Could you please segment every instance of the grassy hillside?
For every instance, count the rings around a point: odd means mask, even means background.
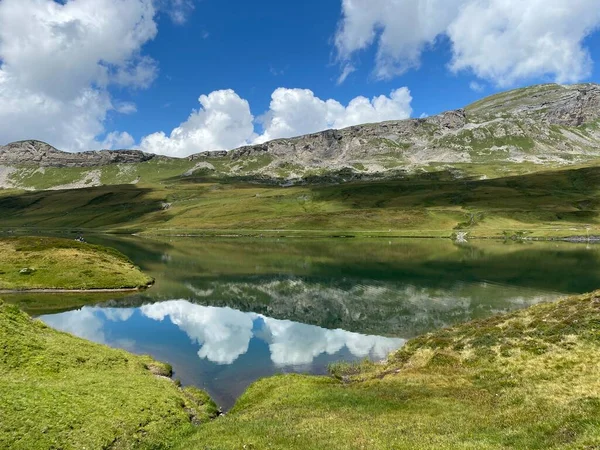
[[[557,303],[540,305],[509,315],[463,325],[424,336],[411,341],[384,364],[340,365],[331,368],[335,378],[288,375],[262,380],[252,386],[227,416],[202,426],[195,435],[179,442],[178,449],[195,449],[283,448],[290,449],[390,449],[446,449],[465,448],[490,449],[513,448],[543,449],[556,448],[598,448],[600,444],[600,382],[597,375],[600,368],[600,293],[566,299]]]
[[[62,289],[69,290],[118,289],[147,287],[153,280],[143,273],[124,255],[112,249],[90,245],[72,240],[40,237],[14,237],[0,239],[0,290]]]
[[[564,236],[600,234],[600,167],[577,168],[490,179],[457,179],[447,171],[427,173],[392,181],[347,183],[343,184],[284,187],[250,184],[240,181],[216,182],[208,178],[194,176],[156,186],[122,185],[73,190],[30,192],[0,191],[0,210],[3,228],[85,229],[124,232],[144,232],[160,234],[184,234],[363,235],[448,236],[458,231],[468,232],[472,237],[535,236]]]
[[[0,448],[17,450],[76,449],[101,449],[158,448],[168,445],[174,434],[191,432],[193,423],[205,422],[216,415],[216,407],[205,393],[194,389],[180,389],[164,375],[170,375],[170,368],[147,357],[141,357],[88,342],[54,330],[20,312],[17,307],[0,304],[0,399]]]

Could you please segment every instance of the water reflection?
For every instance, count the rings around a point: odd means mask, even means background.
[[[167,239],[163,241],[101,236],[88,239],[121,250],[157,280],[150,291],[133,294],[18,294],[4,299],[16,303],[34,315],[41,315],[49,325],[97,342],[152,356],[173,365],[176,377],[186,384],[204,387],[223,407],[228,408],[253,380],[281,372],[324,374],[328,363],[341,360],[381,359],[412,337],[444,327],[553,300],[564,294],[588,292],[600,287],[600,246],[592,249],[570,244],[542,243],[522,245],[483,241],[458,247],[449,240],[395,240],[389,243],[376,240],[273,240]]]
[[[210,391],[219,389],[217,378],[211,379],[201,375],[204,371],[199,365],[231,366],[238,374],[236,384],[246,386],[259,377],[281,372],[293,371],[313,373],[325,373],[328,363],[342,359],[351,361],[364,359],[381,360],[405,343],[404,339],[365,335],[341,330],[332,330],[285,320],[278,320],[260,314],[243,312],[228,308],[200,306],[184,300],[174,300],[132,308],[118,308],[84,307],[78,310],[54,315],[42,316],[42,320],[50,326],[96,342],[140,353],[149,353],[157,358],[166,360],[174,366],[175,376],[183,375],[193,384],[202,385]],[[229,408],[236,395],[226,395],[222,402]],[[197,364],[190,364],[189,357],[192,351],[196,353]],[[261,366],[259,370],[248,370],[248,362]],[[270,364],[265,364],[263,356],[266,348],[270,359]],[[182,340],[182,333],[188,338]],[[173,325],[178,330],[174,334]],[[242,357],[250,357],[242,362]]]
[[[341,328],[361,333],[394,336],[409,338],[437,329],[499,313],[505,313],[541,302],[555,299],[558,294],[535,289],[519,288],[490,283],[457,283],[444,289],[432,287],[421,287],[389,281],[338,279],[313,279],[289,277],[251,277],[239,281],[217,280],[197,280],[193,283],[185,283],[191,294],[188,299],[195,303],[235,307],[261,313],[270,317],[291,319],[300,322],[306,322],[326,328]]]

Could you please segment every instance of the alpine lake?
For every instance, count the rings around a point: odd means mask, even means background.
[[[446,239],[336,239],[154,238],[88,235],[86,241],[112,247],[122,252],[157,281],[148,291],[133,293],[14,294],[3,297],[53,327],[95,342],[141,354],[148,354],[173,366],[174,378],[206,390],[223,410],[229,410],[241,394],[255,380],[278,373],[326,374],[329,364],[340,361],[382,360],[411,338],[434,330],[600,288],[600,246],[554,242],[506,242],[481,240],[458,244]]]

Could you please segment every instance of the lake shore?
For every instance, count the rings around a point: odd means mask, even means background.
[[[179,433],[188,434],[194,431],[193,425],[208,421],[219,414],[218,408],[203,391],[195,388],[182,388],[171,379],[172,371],[170,366],[146,356],[140,356],[94,343],[54,330],[37,320],[32,319],[13,305],[0,303],[0,341],[3,345],[0,355],[0,417],[0,447],[5,449],[44,450],[50,448],[167,448]]]
[[[140,358],[129,353],[105,353],[106,348],[51,330],[35,321],[19,318],[14,307],[3,322],[0,307],[0,331],[6,352],[0,355],[0,365],[8,390],[5,416],[20,411],[18,418],[0,427],[0,444],[23,439],[23,448],[42,449],[49,438],[59,447],[78,439],[77,445],[96,448],[98,442],[117,442],[116,448],[194,449],[283,448],[297,449],[418,448],[593,448],[600,444],[600,383],[597,379],[600,357],[600,291],[476,321],[469,315],[453,323],[472,321],[436,331],[415,333],[402,350],[390,354],[384,363],[333,364],[329,376],[277,375],[252,384],[227,414],[212,421],[181,417],[177,390],[168,401],[147,383],[137,384],[145,372],[126,368]],[[151,274],[158,276],[166,271],[185,286],[190,276],[195,278],[197,262],[217,273],[226,273],[247,284],[247,275],[273,277],[294,267],[294,275],[308,279],[317,274],[329,281],[332,274],[354,274],[352,262],[376,279],[377,298],[384,301],[381,281],[403,274],[409,279],[446,280],[453,283],[463,280],[485,280],[491,284],[477,295],[493,298],[493,286],[509,281],[518,287],[542,285],[562,292],[583,292],[599,284],[593,251],[573,245],[563,258],[553,255],[558,244],[509,242],[504,245],[482,240],[478,245],[456,245],[446,240],[406,242],[373,247],[367,240],[332,240],[327,248],[322,240],[279,243],[274,239],[241,241],[170,239],[152,241],[152,245],[138,250],[134,238],[124,238],[113,246],[130,255],[145,255],[145,261],[155,261]],[[366,298],[364,311],[359,301],[350,305],[357,318],[333,315],[345,327],[364,332],[370,325],[381,331],[381,316],[394,317],[384,306]],[[291,297],[290,303],[268,303],[271,312],[286,320],[293,318],[297,297]],[[467,291],[458,291],[448,297],[460,299],[466,311],[483,309]],[[210,303],[239,308],[226,290],[221,299],[215,290]],[[114,415],[113,407],[127,426],[119,427],[103,418]],[[244,306],[255,313],[261,307],[260,297]],[[495,315],[505,304],[496,299],[489,304]],[[126,306],[143,305],[148,299],[135,296]],[[315,296],[315,303],[304,309],[314,314],[322,297]],[[184,298],[186,291],[177,289],[166,298]],[[398,309],[400,304],[396,294],[388,307]],[[410,309],[405,315],[420,318],[419,309]],[[119,381],[132,375],[136,383],[124,385]],[[37,308],[46,300],[31,294]],[[395,336],[408,325],[404,321],[394,329]],[[431,305],[441,304],[439,291],[431,300]],[[59,410],[67,419],[58,421],[53,410]],[[587,285],[573,285],[578,278],[587,278]],[[204,285],[196,276],[193,285],[198,289]],[[415,306],[428,307],[422,296]],[[156,300],[164,299],[164,293],[157,292]],[[332,313],[334,306],[320,305]],[[38,340],[36,326],[44,332]],[[155,289],[168,284],[161,280]],[[341,284],[336,291],[347,293]],[[112,308],[124,305],[111,301]],[[453,318],[459,310],[448,311]],[[528,278],[523,286],[519,277]],[[49,347],[40,343],[56,342]]]
[[[392,444],[402,448],[454,448],[466,445],[481,448],[582,448],[600,445],[600,383],[597,376],[600,358],[600,291],[448,328],[410,340],[401,350],[391,354],[384,363],[333,364],[330,376],[280,375],[254,382],[228,414],[213,421],[219,411],[205,396],[199,403],[211,413],[196,421],[179,409],[189,401],[171,381],[160,382],[167,374],[164,366],[118,350],[113,350],[52,330],[10,306],[0,307],[0,332],[9,357],[0,360],[5,414],[11,421],[0,428],[0,442],[13,444],[18,437],[32,449],[42,448],[49,435],[54,441],[94,447],[98,442],[116,441],[135,447],[201,449],[217,445],[218,449],[261,448],[319,449],[324,448],[356,449],[362,447],[388,449]],[[71,409],[58,424],[55,411],[63,403]],[[13,413],[18,410],[36,418],[35,426]],[[16,404],[35,398],[39,400],[22,410]],[[125,423],[117,426],[102,422],[109,416]],[[58,369],[40,371],[39,360]],[[94,386],[93,396],[85,387],[86,379]],[[14,424],[21,420],[26,428]],[[139,402],[149,402],[140,409]]]
[[[78,292],[112,292],[135,291],[150,287],[155,281],[146,275],[123,254],[113,249],[84,243],[69,239],[34,236],[0,238],[0,252],[2,256],[0,263],[0,293],[36,292],[40,293],[51,292],[57,293]]]
[[[314,377],[298,375],[283,375],[261,380],[250,387],[228,415],[202,426],[195,434],[178,442],[178,449],[202,449],[217,441],[219,449],[257,448],[320,449],[324,448],[351,449],[425,448],[446,449],[469,447],[486,449],[513,448],[594,448],[600,445],[600,384],[597,376],[600,357],[600,291],[592,294],[570,297],[556,303],[542,304],[523,310],[434,332],[410,341],[383,364],[340,364],[331,368],[332,377]]]
[[[138,292],[150,287],[150,286],[144,288],[138,288],[104,289],[100,288],[96,289],[24,289],[4,290],[0,290],[0,295],[5,294],[33,293],[111,293],[134,292]]]

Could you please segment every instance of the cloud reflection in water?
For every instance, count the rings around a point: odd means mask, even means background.
[[[362,335],[341,330],[329,330],[314,326],[283,320],[278,320],[253,313],[246,313],[229,308],[211,307],[196,305],[184,300],[174,300],[128,309],[85,307],[79,310],[41,318],[50,326],[99,343],[114,344],[106,335],[104,327],[107,322],[128,322],[138,311],[143,318],[161,322],[168,319],[189,337],[193,343],[199,345],[198,356],[211,362],[222,365],[228,365],[233,363],[248,351],[251,340],[255,338],[268,344],[272,362],[278,367],[310,365],[321,354],[334,355],[345,348],[356,358],[382,359],[405,343],[404,339]]]

